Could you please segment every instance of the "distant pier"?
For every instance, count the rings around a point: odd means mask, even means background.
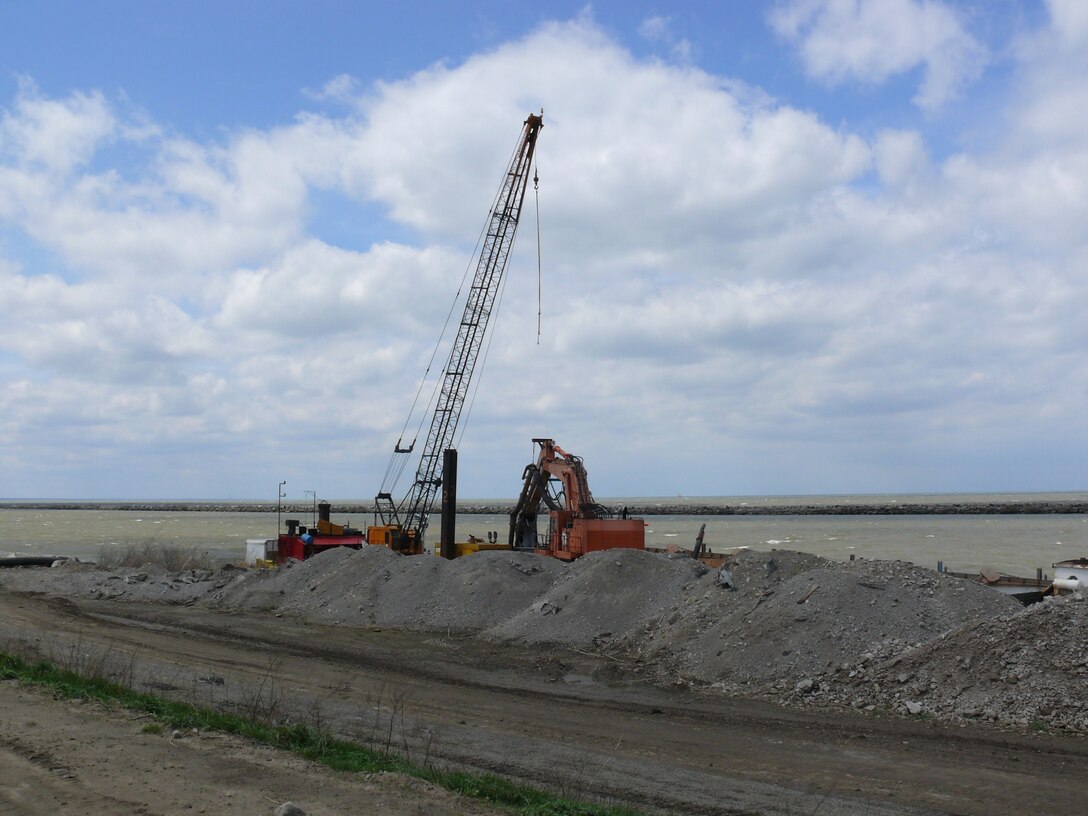
[[[791,504],[701,503],[697,501],[677,501],[618,504],[606,500],[602,503],[619,513],[625,505],[630,516],[680,515],[685,516],[760,516],[829,515],[833,516],[930,515],[1088,514],[1088,501],[1039,500],[922,502],[918,503],[890,502]],[[276,503],[240,502],[150,501],[34,501],[10,500],[0,502],[0,510],[87,510],[155,512],[209,512],[232,513],[277,511]],[[514,503],[478,503],[467,501],[459,504],[457,513],[469,515],[507,515]],[[367,502],[342,502],[333,504],[333,514],[373,514],[374,504]],[[311,503],[287,502],[279,506],[280,513],[305,516],[313,511]]]

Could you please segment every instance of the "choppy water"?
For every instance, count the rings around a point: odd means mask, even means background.
[[[705,539],[712,550],[743,546],[758,549],[795,549],[844,560],[851,556],[905,560],[933,568],[939,560],[952,570],[972,571],[987,566],[1012,574],[1033,575],[1037,567],[1049,573],[1053,561],[1088,555],[1088,515],[1001,515],[863,516],[695,516],[675,515],[647,517],[647,545],[661,548],[671,543],[691,547],[702,523],[707,523]],[[44,554],[96,559],[104,549],[147,544],[163,544],[206,552],[214,559],[239,560],[244,556],[246,539],[275,537],[276,514],[261,512],[155,512],[151,511],[0,509],[0,553]],[[775,503],[786,504],[859,503],[869,498],[875,503],[979,500],[1000,501],[998,496],[911,496],[893,497],[682,497],[698,504]],[[457,520],[458,539],[497,530],[500,542],[507,540],[507,516],[461,515]],[[1007,494],[1009,502],[1029,499],[1084,500],[1086,493],[1037,495]],[[338,514],[333,510],[333,521],[364,527],[372,521],[371,516]],[[620,500],[633,504],[675,503],[679,498]],[[438,539],[438,517],[433,517],[428,533],[430,544]]]

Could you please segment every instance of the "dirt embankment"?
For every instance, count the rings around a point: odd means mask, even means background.
[[[320,768],[288,754],[224,734],[163,731],[149,726],[147,717],[90,702],[57,700],[6,683],[0,683],[0,796],[0,812],[8,816],[52,816],[77,813],[92,816],[132,816],[136,814],[270,814],[290,811],[282,806],[291,801],[304,802],[307,816],[338,816],[345,813],[378,812],[392,816],[461,816],[467,813],[488,816],[505,812],[452,794],[423,781],[395,774],[342,775]]]
[[[377,732],[416,755],[575,793],[633,804],[650,812],[762,814],[831,813],[897,816],[935,813],[1016,816],[1023,808],[1006,794],[1010,788],[1044,790],[1050,807],[1078,813],[1088,761],[1084,700],[1088,700],[1083,601],[1075,597],[1027,609],[982,586],[898,562],[837,562],[790,551],[742,552],[721,573],[685,558],[633,551],[600,552],[569,565],[529,554],[492,552],[455,560],[398,557],[381,547],[336,551],[271,570],[96,569],[92,564],[0,571],[0,637],[70,659],[95,650],[130,660],[136,687],[243,707],[274,684],[277,712],[302,717],[317,703],[334,732],[365,741]],[[175,789],[177,808],[147,806],[147,812],[190,812],[188,804],[209,808],[202,792]],[[31,722],[11,720],[10,730],[28,750],[63,751],[34,740]],[[96,740],[90,728],[87,774],[119,748]],[[262,775],[266,801],[295,795]],[[146,738],[122,723],[136,751]],[[219,750],[199,734],[184,745]],[[390,709],[391,689],[412,707]],[[57,796],[75,795],[64,780],[55,784]],[[20,765],[0,749],[0,765]],[[159,783],[152,767],[138,777]]]
[[[904,563],[872,561],[837,562],[793,551],[744,552],[726,565],[726,575],[685,558],[625,550],[596,553],[568,565],[529,554],[505,552],[482,553],[450,562],[434,557],[402,558],[383,548],[333,550],[303,563],[292,563],[275,570],[224,570],[169,573],[154,569],[103,571],[82,564],[5,576],[9,586],[80,597],[157,602],[270,612],[328,624],[389,627],[462,634],[494,643],[555,644],[610,656],[627,670],[667,685],[686,684],[703,690],[768,698],[790,705],[843,707],[923,715],[949,721],[977,720],[1002,725],[1088,733],[1088,653],[1080,633],[1087,608],[1077,596],[1028,609],[986,587]]]

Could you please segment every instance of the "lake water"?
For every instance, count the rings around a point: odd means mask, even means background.
[[[940,560],[952,571],[974,571],[987,566],[1010,574],[1033,575],[1038,567],[1050,574],[1053,562],[1088,555],[1088,516],[1061,514],[1002,514],[994,515],[815,516],[811,515],[710,516],[669,515],[647,516],[647,546],[662,547],[675,543],[690,549],[702,524],[706,524],[705,540],[713,551],[742,546],[758,549],[794,549],[843,560],[856,557],[903,560],[933,568]],[[207,552],[213,559],[242,560],[247,539],[275,537],[276,513],[260,512],[164,512],[154,511],[13,509],[0,507],[0,553],[64,555],[95,560],[104,549],[146,544],[159,544]],[[614,500],[631,504],[674,503],[680,500],[701,504],[775,504],[862,503],[871,498],[873,503],[963,501],[964,496],[836,497],[712,497]],[[507,515],[460,515],[456,523],[459,541],[471,534],[484,539],[491,530],[505,543],[509,521]],[[1036,495],[1006,494],[1007,500],[1086,500],[1088,493]],[[373,521],[370,515],[336,514],[334,505],[332,520],[362,528]],[[439,519],[432,515],[427,542],[432,545],[438,540]],[[1003,498],[990,495],[969,498],[997,502]]]

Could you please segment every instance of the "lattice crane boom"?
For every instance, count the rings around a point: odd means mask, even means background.
[[[442,483],[442,453],[452,445],[477,361],[484,343],[492,311],[500,291],[502,280],[517,232],[538,134],[543,125],[542,115],[530,114],[525,121],[521,135],[489,216],[475,272],[463,313],[443,374],[442,384],[413,483],[399,507],[394,502],[390,493],[378,493],[376,506],[383,523],[400,527],[400,541],[393,548],[401,550],[421,548],[430,512]],[[409,452],[397,446],[397,453]]]

